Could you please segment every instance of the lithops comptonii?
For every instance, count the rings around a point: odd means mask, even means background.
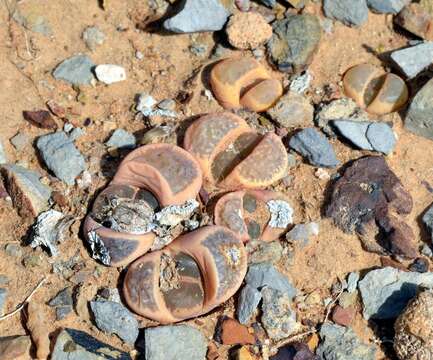
[[[171,323],[205,314],[234,295],[240,286],[246,273],[247,267],[246,251],[240,238],[227,228],[218,226],[207,226],[181,236],[162,250],[147,254],[139,258],[129,266],[123,285],[123,292],[126,302],[133,311],[147,318],[164,323]]]
[[[394,348],[399,359],[404,360],[429,360],[433,358],[433,290],[426,289],[418,294],[407,306],[397,319],[394,326],[395,330]]]
[[[187,130],[184,141],[184,148],[192,154],[201,165],[204,177],[208,184],[229,190],[242,189],[258,189],[271,185],[285,176],[288,168],[287,152],[280,138],[272,132],[264,135],[259,134],[249,127],[244,120],[232,114],[226,113],[215,113],[198,118]]]
[[[277,192],[264,190],[241,190],[243,191],[231,192],[221,197],[215,205],[214,216],[214,220],[217,225],[225,226],[233,231],[245,242],[251,240],[255,240],[260,239],[264,241],[272,241],[278,239],[287,229],[292,222],[293,210],[290,205],[287,198],[282,194]]]
[[[231,58],[223,60],[218,63],[212,68],[210,76],[210,81],[213,92],[218,101],[224,108],[229,109],[246,108],[253,111],[261,112],[271,107],[281,97],[283,90],[281,82],[277,79],[273,79],[264,66],[252,58],[245,57],[243,58]]]
[[[370,64],[360,64],[349,69],[344,76],[343,81],[345,93],[354,100],[360,107],[373,114],[381,115],[393,112],[398,110],[408,101],[408,89],[404,81],[396,75],[391,73],[386,73],[381,69]]]
[[[141,147],[129,154],[122,162],[109,186],[99,194],[95,201],[91,212],[85,219],[83,230],[94,257],[106,265],[117,266],[126,265],[148,251],[152,246],[155,240],[155,234],[150,231],[154,228],[154,220],[155,210],[161,207],[173,205],[179,205],[196,198],[202,184],[202,173],[199,164],[191,155],[181,148],[168,144],[153,144]]]

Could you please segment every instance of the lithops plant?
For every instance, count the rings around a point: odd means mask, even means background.
[[[433,290],[426,289],[418,294],[407,306],[397,319],[394,326],[395,330],[394,348],[399,359],[404,360],[429,360],[433,358]]]
[[[228,229],[220,226],[206,226],[178,238],[162,250],[150,253],[141,257],[129,266],[123,285],[123,293],[126,301],[130,308],[137,313],[148,318],[164,323],[171,323],[205,314],[234,295],[240,286],[245,276],[247,268],[246,252],[242,242],[237,235]]]
[[[373,114],[381,115],[393,112],[398,110],[408,101],[408,89],[405,83],[401,78],[394,74],[386,73],[381,69],[370,64],[360,64],[349,69],[344,76],[343,81],[345,93],[354,100],[360,107]]]
[[[283,92],[282,84],[279,80],[273,79],[263,65],[251,58],[231,58],[220,61],[212,68],[210,76],[210,81],[213,92],[218,101],[224,108],[229,109],[246,108],[250,110],[259,112],[264,111],[274,105],[281,96]]]
[[[196,120],[186,131],[184,142],[184,148],[194,156],[200,164],[202,169],[204,178],[208,184],[229,190],[262,188],[271,185],[286,175],[288,166],[287,152],[280,138],[272,132],[264,135],[259,134],[249,127],[244,120],[232,114],[223,112],[206,115]]]
[[[287,199],[283,194],[272,191],[260,190],[241,190],[243,191],[231,192],[221,197],[215,205],[214,216],[215,224],[227,227],[236,233],[245,242],[251,240],[255,240],[260,239],[264,241],[272,241],[278,239],[287,229],[292,222],[293,211]]]
[[[146,252],[155,245],[155,240],[160,240],[155,234],[162,216],[168,217],[164,209],[172,209],[171,218],[163,224],[169,226],[182,219],[182,215],[196,209],[195,199],[202,185],[202,174],[200,166],[192,156],[181,148],[168,144],[153,144],[141,147],[129,154],[122,162],[109,186],[99,194],[95,201],[91,212],[86,218],[84,224],[84,234],[91,248],[94,257],[106,265],[117,266],[126,265]],[[159,213],[155,212],[160,208],[164,208]]]

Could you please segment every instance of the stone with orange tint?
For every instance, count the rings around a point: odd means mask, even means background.
[[[247,326],[241,324],[234,319],[226,318],[222,319],[219,330],[220,333],[219,336],[222,344],[227,345],[239,345],[253,344],[255,343],[255,339],[254,335],[249,332]]]
[[[246,252],[241,240],[232,232],[224,227],[216,226],[208,226],[182,236],[163,249],[143,256],[130,265],[123,284],[123,292],[127,303],[134,312],[151,319],[164,323],[172,323],[204,314],[208,312],[228,299],[238,290],[246,273],[247,265]]]
[[[231,109],[235,109],[243,107],[259,112],[264,111],[276,103],[283,91],[282,85],[280,81],[273,79],[263,65],[251,58],[246,57],[244,58],[231,58],[223,60],[216,64],[211,71],[210,78],[210,83],[214,94],[218,101],[224,108]]]
[[[349,69],[344,76],[343,81],[345,92],[350,97],[362,108],[373,114],[381,115],[393,112],[398,110],[408,101],[408,88],[402,79],[396,75],[390,73],[386,73],[381,69],[370,64],[360,64]]]

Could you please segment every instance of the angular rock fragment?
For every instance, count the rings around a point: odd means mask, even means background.
[[[253,344],[255,343],[255,339],[254,335],[249,332],[247,327],[241,324],[234,319],[226,317],[222,317],[216,331],[218,340],[224,345],[240,345]]]
[[[433,287],[433,273],[429,272],[425,273],[408,272],[399,270],[391,267],[387,267],[371,271],[370,270],[358,284],[363,303],[363,315],[366,320],[371,319],[391,319],[397,317],[402,311],[411,299],[415,297],[420,287]]]
[[[412,100],[407,113],[404,123],[406,128],[417,135],[425,137],[433,140],[433,104],[431,100],[433,97],[433,79],[431,79],[419,90]]]
[[[354,161],[345,171],[342,177],[335,183],[330,201],[326,209],[326,215],[332,218],[337,226],[347,233],[356,232],[360,237],[364,247],[369,251],[381,253],[389,253],[415,259],[417,255],[417,249],[413,243],[414,235],[412,230],[404,221],[402,217],[410,213],[413,205],[412,197],[404,188],[400,181],[387,165],[383,157],[368,156]]]
[[[271,58],[280,71],[297,73],[303,71],[311,62],[320,42],[322,32],[319,20],[316,16],[309,14],[304,14],[300,15],[288,15],[284,20],[278,20],[273,23],[273,35],[268,44],[268,51]]]
[[[63,132],[56,132],[51,134],[43,135],[37,139],[36,145],[40,152],[42,158],[49,169],[53,172],[55,176],[69,185],[73,185],[76,177],[85,170],[86,166],[85,161],[83,156],[76,147],[71,139]]]
[[[341,359],[360,360],[376,360],[376,350],[374,346],[365,344],[361,342],[352,329],[341,326],[328,323],[324,323],[321,328],[320,335],[322,341],[317,350],[316,353],[322,359],[337,360]]]
[[[323,7],[324,12],[326,17],[337,20],[348,26],[360,26],[368,20],[368,9],[366,0],[359,0],[355,1],[349,0],[324,0]]]
[[[105,35],[99,28],[95,26],[90,26],[92,27],[88,27],[82,32],[82,37],[88,48],[93,51],[94,50],[99,46],[102,45],[105,40]]]
[[[8,360],[29,359],[30,357],[30,349],[32,344],[29,336],[20,336],[12,336],[0,337],[0,359],[4,360]]]
[[[402,9],[402,11],[393,19],[396,23],[408,31],[426,40],[433,40],[433,15],[426,10],[422,5],[416,2],[413,2],[408,5]]]
[[[190,33],[195,32],[218,31],[222,29],[226,22],[230,14],[229,10],[224,6],[224,2],[219,0],[182,0],[180,7],[180,11],[174,16],[166,20],[163,25],[165,29],[177,33]]]
[[[332,125],[335,126],[340,134],[360,149],[381,152],[387,155],[392,152],[396,144],[396,138],[390,126],[385,123],[342,120],[335,121],[332,121]]]
[[[430,235],[431,235],[432,241],[433,243],[433,205],[429,207],[429,208],[424,214],[422,218],[422,220],[424,224],[427,228]]]
[[[40,214],[37,219],[31,230],[30,239],[30,244],[33,249],[39,246],[47,248],[51,256],[58,256],[58,251],[56,245],[64,239],[64,233],[73,221],[73,216],[66,216],[62,213],[51,209]]]
[[[390,57],[392,60],[405,75],[409,78],[414,78],[425,69],[433,63],[433,42],[426,42],[410,47],[394,51],[391,53]]]
[[[307,128],[293,135],[289,142],[289,146],[306,158],[311,165],[321,167],[336,167],[340,163],[336,156],[334,149],[325,136],[324,136],[314,128]]]
[[[111,148],[134,148],[136,144],[136,139],[134,135],[128,132],[123,129],[116,129],[113,133],[110,138],[105,144],[106,145]]]
[[[12,198],[13,203],[21,216],[35,217],[48,208],[48,201],[51,196],[51,189],[40,182],[41,175],[34,171],[29,170],[17,165],[2,165],[0,169],[6,181],[6,188],[9,194]]]
[[[321,359],[310,350],[309,346],[303,343],[295,343],[293,344],[287,345],[279,348],[276,355],[270,357],[270,360],[319,360]]]
[[[91,59],[87,56],[82,54],[78,54],[71,57],[65,60],[58,65],[53,72],[53,76],[57,79],[61,79],[66,81],[74,85],[90,85],[93,79],[94,81],[94,76],[92,71],[95,65]]]
[[[24,111],[23,114],[24,119],[36,125],[41,128],[48,129],[53,129],[53,130],[57,129],[57,125],[53,118],[51,116],[49,112],[45,110],[39,110],[37,111]]]
[[[183,360],[203,360],[206,358],[207,346],[207,340],[203,334],[199,330],[187,325],[181,325],[177,326],[161,326],[145,329],[145,356],[146,360],[166,360],[170,359]]]
[[[397,319],[394,326],[395,331],[394,344],[394,348],[400,360],[414,360],[421,359],[427,354],[432,354],[433,342],[433,291],[425,289],[420,292],[415,298],[411,300],[404,310]]]
[[[402,10],[404,6],[408,5],[411,1],[412,0],[367,0],[368,6],[374,11],[378,13],[393,14],[397,14]]]
[[[56,360],[96,360],[100,359],[113,360],[133,360],[129,354],[100,341],[86,333],[82,331],[68,328],[66,328],[60,332],[56,339],[53,351],[51,355],[51,359]]]
[[[137,339],[139,330],[138,329],[138,322],[132,313],[124,306],[121,303],[109,301],[91,301],[90,305],[97,327],[101,330],[109,334],[115,334],[125,342],[133,345]]]
[[[286,239],[291,243],[296,244],[300,244],[302,247],[307,245],[311,236],[317,236],[319,233],[319,225],[314,222],[303,224],[298,224],[293,227],[286,235]]]
[[[0,165],[3,164],[7,163],[7,158],[5,150],[3,145],[1,141],[0,142]]]
[[[246,244],[246,246],[248,253],[248,260],[249,264],[256,264],[264,262],[268,262],[274,264],[278,262],[281,258],[283,254],[283,249],[279,241],[266,242],[262,241],[256,241],[252,240]]]
[[[226,109],[234,109],[244,107],[250,110],[260,112],[266,110],[274,104],[282,94],[282,86],[279,80],[272,78],[264,66],[252,58],[243,57],[241,58],[231,58],[220,61],[212,68],[210,76],[210,83],[214,94],[219,103]]]
[[[261,292],[255,288],[247,284],[242,288],[238,300],[237,313],[237,317],[240,323],[245,325],[249,323],[253,314],[256,310],[262,298]]]
[[[8,293],[8,290],[5,288],[0,288],[0,315],[1,317],[4,313],[4,310]]]

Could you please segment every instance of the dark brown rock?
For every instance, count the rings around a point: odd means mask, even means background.
[[[355,161],[345,170],[344,174],[334,185],[330,202],[326,209],[326,215],[332,218],[337,226],[347,233],[357,232],[366,250],[386,254],[390,253],[408,258],[416,258],[417,250],[412,241],[414,235],[411,228],[403,220],[403,216],[411,212],[413,205],[412,197],[404,188],[401,182],[388,166],[383,157],[375,156],[368,156]]]
[[[40,110],[36,111],[23,111],[23,115],[24,119],[28,121],[41,128],[48,129],[53,129],[53,130],[57,129],[57,125],[56,123],[49,112],[45,110]]]
[[[319,360],[320,358],[311,351],[307,345],[303,343],[296,343],[279,348],[278,353],[270,358],[270,360]]]

